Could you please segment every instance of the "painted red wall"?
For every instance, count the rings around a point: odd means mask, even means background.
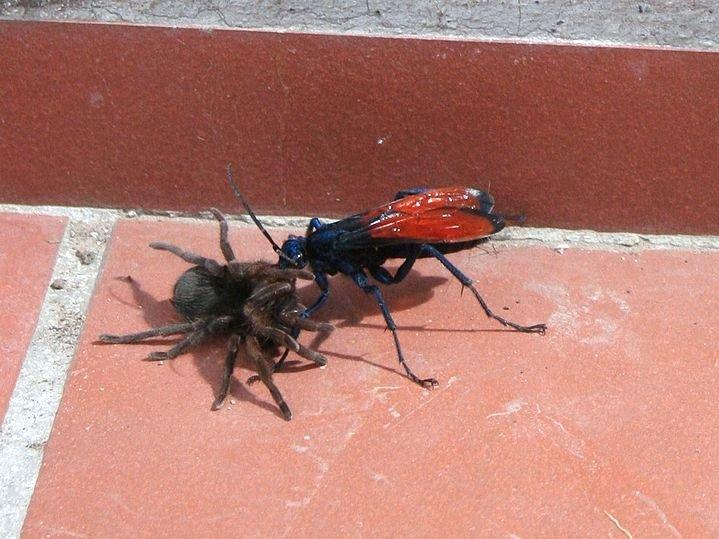
[[[237,178],[259,213],[341,215],[386,201],[398,188],[419,185],[469,184],[492,190],[501,211],[526,213],[529,225],[673,233],[719,233],[719,53],[705,52],[289,34],[93,24],[0,21],[0,201],[10,203],[82,205],[195,211],[213,206],[235,211],[239,208],[223,179],[226,162],[237,164]]]

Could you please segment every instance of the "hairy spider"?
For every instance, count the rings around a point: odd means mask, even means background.
[[[223,215],[213,207],[211,211],[220,224],[220,245],[226,264],[191,253],[173,245],[160,242],[152,242],[149,247],[170,252],[195,266],[183,273],[175,284],[171,303],[188,322],[168,325],[129,335],[99,335],[100,342],[115,344],[135,343],[152,337],[185,334],[183,338],[168,350],[149,353],[148,360],[173,359],[212,334],[223,332],[230,334],[221,387],[212,407],[215,411],[221,406],[227,396],[239,346],[241,342],[257,369],[259,378],[267,387],[286,420],[291,420],[292,413],[272,379],[274,364],[272,356],[282,346],[319,365],[326,365],[326,357],[300,344],[289,333],[293,327],[313,331],[330,332],[333,328],[332,324],[315,322],[301,316],[305,309],[299,302],[295,290],[296,279],[312,280],[314,276],[311,272],[297,269],[282,269],[263,261],[244,263],[237,261],[227,238],[228,225]]]

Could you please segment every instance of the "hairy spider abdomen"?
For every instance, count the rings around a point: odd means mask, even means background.
[[[251,293],[250,282],[243,280],[239,281],[223,277],[212,275],[205,269],[199,266],[195,266],[184,272],[175,284],[172,302],[179,314],[190,321],[211,316],[222,316],[231,315],[241,317],[242,306]]]

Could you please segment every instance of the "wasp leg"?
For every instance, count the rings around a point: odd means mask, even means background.
[[[432,388],[438,385],[437,379],[431,378],[422,379],[415,374],[408,365],[403,355],[395,324],[379,288],[375,285],[370,284],[366,275],[360,269],[351,274],[351,276],[357,285],[368,294],[372,294],[375,298],[385,319],[388,328],[392,333],[399,361],[405,370],[408,377],[414,382],[426,388]]]
[[[420,252],[420,247],[416,245],[416,247],[400,266],[393,277],[385,267],[377,266],[368,268],[372,276],[379,282],[383,284],[395,284],[401,282],[407,276],[417,259]]]
[[[308,317],[322,306],[327,300],[329,296],[329,282],[325,273],[321,272],[317,272],[315,275],[315,281],[320,290],[320,294],[313,304],[306,308],[302,314],[303,319]]]
[[[524,326],[507,320],[493,313],[487,304],[474,286],[473,281],[462,272],[455,266],[439,251],[431,245],[426,244],[422,246],[422,252],[435,258],[464,286],[470,289],[480,304],[487,316],[497,321],[506,327],[510,327],[520,332],[545,334],[547,328],[545,324],[537,324],[529,326]]]
[[[321,221],[319,218],[315,217],[310,220],[310,221],[307,227],[305,236],[309,236],[311,234],[315,231],[318,230],[324,226],[325,226]]]

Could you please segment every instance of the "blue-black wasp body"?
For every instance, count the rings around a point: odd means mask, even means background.
[[[406,277],[416,261],[421,258],[435,258],[465,287],[471,290],[488,317],[521,332],[542,334],[547,330],[544,324],[523,326],[500,317],[492,312],[475,287],[472,281],[444,255],[473,247],[506,226],[503,216],[493,212],[494,200],[490,194],[480,190],[466,187],[418,188],[399,192],[393,201],[377,208],[330,223],[324,223],[318,218],[311,219],[304,237],[291,236],[279,247],[264,229],[228,173],[228,180],[253,219],[273,245],[280,258],[278,266],[301,268],[310,265],[321,294],[304,312],[308,316],[322,306],[329,297],[329,276],[340,273],[349,277],[366,293],[373,295],[393,336],[399,360],[409,378],[424,387],[432,388],[438,384],[434,378],[421,379],[414,374],[404,359],[394,321],[379,287],[371,282],[370,278],[383,285],[398,283]],[[393,275],[383,266],[388,259],[402,259],[402,263]]]

